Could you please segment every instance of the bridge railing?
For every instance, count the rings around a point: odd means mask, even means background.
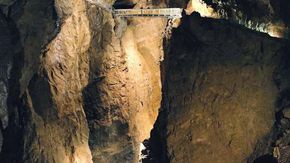
[[[165,8],[161,9],[117,9],[113,10],[113,12],[115,16],[126,17],[147,16],[165,17],[168,18],[181,18],[182,16],[182,10],[184,9],[178,8]]]

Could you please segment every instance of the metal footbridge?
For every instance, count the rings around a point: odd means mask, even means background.
[[[180,18],[182,17],[182,13],[183,9],[179,8],[162,8],[158,9],[115,9],[114,8],[113,13],[115,16],[124,17],[164,17],[169,19],[173,19]]]
[[[113,9],[115,8],[111,5],[105,2],[105,0],[85,0],[88,2],[91,4],[92,4],[96,5],[109,12],[110,12],[114,13],[112,14],[119,17],[162,17],[166,18],[171,19],[181,18],[183,9],[181,8],[162,8],[152,9],[148,8],[144,9],[143,8],[139,9]]]

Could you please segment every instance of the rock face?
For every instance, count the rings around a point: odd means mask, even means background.
[[[173,32],[168,51],[165,56],[164,66],[165,76],[163,82],[163,95],[162,110],[152,133],[150,149],[153,156],[151,162],[172,162],[210,162],[231,163],[246,162],[255,149],[257,144],[271,133],[275,120],[275,113],[278,109],[277,102],[281,88],[274,80],[278,75],[282,78],[288,78],[280,75],[285,71],[280,69],[280,65],[283,65],[284,57],[289,55],[285,49],[287,44],[268,37],[219,20],[210,20],[202,18],[195,14],[184,18],[181,26]],[[166,151],[161,154],[160,150]]]
[[[89,22],[86,13],[86,2],[77,0],[65,4],[61,1],[56,1],[56,11],[60,21],[61,21],[60,28],[57,34],[48,44],[41,57],[40,68],[30,81],[28,88],[25,94],[25,100],[27,109],[30,116],[24,128],[24,160],[28,162],[43,162],[47,161],[64,162],[91,162],[91,154],[88,145],[88,129],[81,101],[81,93],[87,82],[88,65],[87,60],[88,50],[90,41]]]
[[[289,17],[284,15],[289,15],[289,11],[290,5],[289,1],[283,0],[277,0],[279,1],[271,0],[225,0],[221,1],[215,0],[190,0],[187,5],[186,10],[188,14],[189,14],[195,11],[201,14],[202,17],[208,17],[212,18],[225,19],[244,26],[253,30],[261,32],[266,33],[273,37],[284,38],[289,38]],[[177,1],[179,6],[182,5],[184,6],[184,2]]]
[[[12,65],[13,59],[13,50],[11,50],[13,47],[13,40],[15,40],[16,35],[13,34],[13,30],[12,25],[8,22],[3,13],[0,13],[0,41],[1,39],[0,46],[1,50],[0,55],[0,119],[1,123],[0,128],[6,128],[8,124],[8,105],[7,107],[8,94],[9,82],[8,82]],[[2,140],[2,133],[0,129],[0,152],[1,150],[3,138]]]
[[[63,6],[59,0],[56,10],[53,1],[30,1],[26,2],[18,1],[7,7],[9,11],[7,16],[7,20],[15,22],[15,27],[19,32],[19,41],[23,49],[19,55],[15,54],[14,63],[15,64],[11,84],[11,99],[8,103],[10,108],[9,123],[8,128],[4,131],[4,144],[0,159],[6,162],[78,162],[83,159],[86,162],[91,162],[91,156],[88,144],[88,129],[80,100],[81,90],[85,82],[81,75],[76,71],[83,62],[78,63],[81,56],[89,47],[90,36],[88,32],[88,20],[86,20],[85,7],[85,2],[81,1],[76,1],[72,2],[71,6]],[[60,24],[56,24],[58,20],[62,21],[61,28],[57,27]]]
[[[120,18],[116,23],[108,13],[103,13],[103,17],[100,18],[96,9],[91,8],[88,10],[91,20],[100,20],[102,28],[93,23],[90,27],[96,32],[92,34],[95,39],[91,42],[90,71],[89,75],[90,82],[84,90],[84,106],[90,130],[90,139],[89,141],[92,152],[94,162],[136,162],[138,158],[140,144],[145,139],[149,138],[150,132],[156,119],[161,99],[161,88],[159,62],[162,60],[163,53],[162,48],[162,32],[165,26],[164,20],[160,19],[150,20],[152,19],[130,19],[126,27],[127,21]],[[153,28],[150,26],[151,22],[155,24]],[[97,34],[102,33],[102,35]]]
[[[163,57],[162,42],[162,33],[166,23],[163,19],[124,20],[114,18],[111,13],[103,8],[112,2],[106,3],[101,7],[92,4],[84,0],[64,1],[31,1],[9,1],[2,2],[0,33],[1,40],[0,46],[4,53],[1,53],[1,85],[1,102],[0,117],[3,122],[3,146],[0,157],[2,162],[55,162],[59,163],[72,162],[138,162],[139,147],[143,140],[149,138],[150,132],[157,116],[161,98],[161,84],[159,64]],[[9,82],[9,89],[7,84],[10,62],[13,62],[12,75]],[[6,103],[8,104],[9,122],[7,129],[7,113]],[[10,40],[14,41],[14,45],[10,45]],[[11,32],[17,36],[10,34],[10,30],[16,28]],[[2,147],[2,133],[0,139]],[[152,29],[151,24],[156,24]],[[127,22],[133,24],[127,26]]]

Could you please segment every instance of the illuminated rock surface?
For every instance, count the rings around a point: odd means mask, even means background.
[[[278,0],[280,1],[272,0],[220,0],[222,1],[214,0],[190,0],[186,6],[186,10],[187,14],[191,14],[192,12],[196,12],[200,13],[202,17],[206,17],[220,19],[226,19],[256,31],[266,33],[273,37],[284,38],[290,38],[289,31],[290,33],[289,26],[290,20],[288,15],[290,14],[289,10],[290,6],[289,2],[286,0]]]
[[[2,8],[9,14],[1,16],[1,53],[1,103],[0,117],[2,121],[4,138],[1,159],[5,162],[113,162],[136,162],[138,159],[140,143],[149,138],[150,132],[157,117],[161,96],[160,62],[163,58],[162,41],[162,33],[166,23],[165,19],[128,19],[132,25],[127,25],[127,20],[114,20],[111,14],[102,8],[91,4],[83,0],[65,1],[46,1],[40,2],[31,0],[26,2],[18,1]],[[6,103],[7,75],[9,64],[13,59],[13,54],[15,63],[10,83],[11,87],[10,100],[8,98],[9,114],[9,125],[6,129],[7,114]],[[12,38],[19,34],[19,38]],[[2,133],[0,138],[2,147]],[[151,24],[156,24],[152,28]]]

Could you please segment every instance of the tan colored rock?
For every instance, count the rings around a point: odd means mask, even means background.
[[[127,29],[121,41],[122,46],[125,51],[128,67],[129,82],[128,80],[129,90],[134,90],[129,93],[129,103],[131,110],[135,110],[136,113],[131,113],[132,121],[132,132],[137,133],[137,139],[139,143],[149,138],[150,132],[156,119],[160,105],[161,99],[161,86],[160,63],[163,58],[162,42],[163,36],[162,34],[166,24],[166,20],[161,18],[135,18],[130,21],[130,25]]]
[[[165,27],[166,20],[162,19],[140,18],[134,18],[128,20],[128,26],[124,25],[127,21],[118,19],[114,21],[111,16],[105,11],[90,5],[88,12],[90,16],[92,38],[90,53],[90,81],[84,92],[85,102],[85,108],[90,130],[90,144],[94,162],[138,162],[139,147],[141,142],[148,138],[158,113],[161,98],[160,63],[163,57],[162,44],[162,33]]]
[[[82,0],[76,0],[71,3],[75,5],[64,4],[59,1],[56,4],[56,8],[60,8],[58,12],[62,22],[59,33],[56,36],[47,46],[42,58],[41,67],[38,74],[33,77],[26,92],[27,106],[26,106],[29,111],[30,117],[25,128],[24,141],[24,158],[25,162],[60,162],[64,163],[77,162],[83,162],[87,163],[92,162],[92,158],[88,143],[88,129],[82,104],[82,91],[88,81],[88,50],[91,38],[89,28],[89,22],[86,13],[86,2]]]

